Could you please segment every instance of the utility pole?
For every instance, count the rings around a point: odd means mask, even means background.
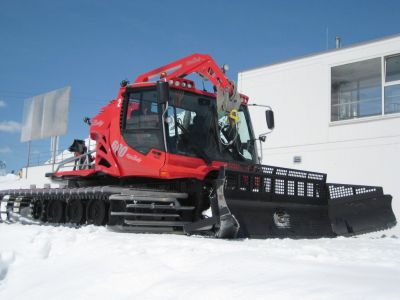
[[[59,136],[53,136],[55,137],[51,137],[51,141],[52,155],[52,172],[54,172],[56,160],[57,150],[58,150]]]
[[[27,163],[26,167],[25,178],[27,179],[28,174],[28,170],[30,163],[30,159],[31,145],[31,141],[28,141],[28,150]]]

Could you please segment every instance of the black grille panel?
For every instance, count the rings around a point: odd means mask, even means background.
[[[359,195],[369,195],[374,196],[379,195],[383,195],[383,191],[381,187],[365,186],[358,186],[339,184],[328,184],[328,188],[329,196],[330,199],[337,199],[354,196]]]
[[[256,166],[252,166],[251,170],[236,170],[228,169],[226,172],[225,190],[234,191],[245,191],[255,193],[266,193],[284,196],[298,197],[319,198],[323,193],[324,186],[326,182],[326,174],[290,169],[273,167],[273,166],[258,165]]]

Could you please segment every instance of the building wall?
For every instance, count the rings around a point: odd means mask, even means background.
[[[318,171],[328,173],[328,181],[358,184],[379,185],[384,186],[384,191],[394,196],[394,207],[400,217],[400,114],[370,117],[345,121],[330,122],[331,88],[331,67],[377,57],[400,53],[400,36],[393,38],[324,53],[278,64],[242,72],[238,74],[239,90],[250,97],[250,103],[270,105],[275,112],[275,130],[267,137],[267,141],[263,145],[263,163],[273,165]],[[255,131],[257,135],[266,131],[264,108],[251,107],[251,111]],[[301,163],[293,163],[293,156],[301,156]]]

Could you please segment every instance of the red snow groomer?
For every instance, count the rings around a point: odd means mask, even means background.
[[[339,235],[354,235],[389,228],[397,223],[391,207],[391,196],[384,194],[381,187],[359,186],[326,183],[326,174],[262,165],[259,161],[256,141],[263,137],[255,138],[248,108],[248,97],[237,92],[235,84],[227,78],[223,71],[209,55],[194,54],[141,75],[131,84],[123,80],[117,96],[91,120],[90,136],[96,143],[95,151],[87,151],[60,164],[56,171],[48,176],[62,184],[63,188],[14,190],[0,191],[5,219],[11,220],[21,216],[43,222],[106,225],[114,228],[142,232],[174,232],[209,235],[222,238],[248,237],[253,238],[280,237],[333,237]],[[211,82],[215,89],[211,93],[197,88],[194,82],[187,76],[197,74]],[[273,112],[267,108],[266,121],[270,129],[274,128]]]

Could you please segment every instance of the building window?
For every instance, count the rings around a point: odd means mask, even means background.
[[[331,121],[336,121],[378,115],[382,114],[382,89],[381,66],[381,58],[377,58],[339,66],[331,68]]]
[[[394,55],[396,56],[385,57],[385,69],[384,98],[385,98],[384,105],[384,110],[385,114],[388,114],[400,112],[400,55]]]
[[[331,121],[337,121],[385,114],[400,113],[400,54],[371,59],[344,65],[333,67],[331,69]],[[382,72],[382,65],[384,69]]]

